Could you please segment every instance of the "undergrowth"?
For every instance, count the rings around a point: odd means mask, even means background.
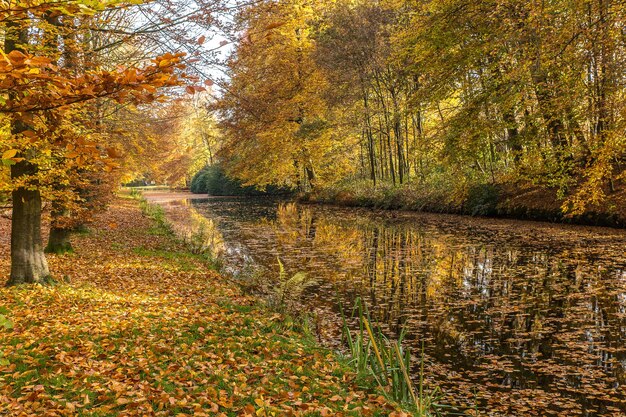
[[[352,317],[356,318],[357,326],[356,330],[351,330],[342,306],[340,305],[343,327],[343,335],[348,348],[348,362],[359,376],[364,379],[372,379],[378,387],[390,401],[397,403],[417,417],[426,417],[437,416],[444,407],[438,403],[441,397],[441,393],[438,387],[431,390],[426,389],[424,382],[424,364],[423,345],[421,354],[416,388],[410,374],[412,369],[410,348],[402,346],[407,330],[403,329],[396,340],[390,339],[385,335],[380,327],[373,324],[366,307],[358,298],[352,312]]]

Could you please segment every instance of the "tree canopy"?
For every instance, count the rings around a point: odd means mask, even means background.
[[[162,48],[157,41],[165,37],[196,36],[189,27],[183,28],[164,14],[156,21],[151,13],[177,5],[172,1],[153,2],[149,7],[141,1],[39,1],[3,2],[0,19],[3,29],[4,50],[0,62],[0,120],[2,132],[0,136],[0,153],[2,161],[0,192],[5,196],[10,193],[12,204],[12,271],[9,283],[42,282],[48,279],[49,273],[41,242],[42,199],[51,202],[51,232],[46,251],[70,251],[69,233],[89,219],[94,212],[103,208],[122,178],[150,164],[155,167],[165,165],[164,161],[155,162],[154,155],[160,155],[168,161],[177,159],[165,131],[156,129],[155,119],[172,111],[184,95],[206,91],[199,84],[198,73],[187,69],[191,58],[177,48]],[[212,11],[207,8],[201,11],[186,5],[187,18],[193,18],[199,31],[207,21],[200,18]],[[188,173],[170,169],[170,176],[177,179]]]
[[[413,185],[450,190],[462,197],[476,184],[496,185],[518,190],[530,187],[554,191],[564,213],[580,213],[603,205],[609,196],[623,188],[625,167],[625,72],[624,3],[612,0],[527,2],[509,1],[435,1],[403,0],[303,2],[299,0],[254,2],[236,16],[240,39],[228,63],[228,76],[219,107],[225,144],[223,151],[230,172],[251,184],[277,183],[317,189],[366,178],[372,184]]]
[[[4,48],[0,61],[0,195],[13,202],[15,245],[23,244],[24,259],[15,258],[11,282],[42,281],[48,274],[40,242],[42,200],[51,203],[50,251],[70,249],[68,234],[105,203],[119,183],[138,178],[187,188],[198,172],[224,172],[223,181],[264,189],[269,186],[315,194],[335,189],[388,196],[405,189],[432,196],[440,205],[477,205],[477,212],[488,212],[502,191],[516,197],[529,189],[548,192],[565,215],[612,210],[623,200],[626,167],[625,3],[612,0],[526,2],[507,1],[335,0],[266,0],[251,2],[208,0],[0,1],[0,15]],[[226,60],[218,54],[221,48],[231,50]]]

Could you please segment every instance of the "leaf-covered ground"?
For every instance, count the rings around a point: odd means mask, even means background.
[[[329,352],[314,346],[301,335],[285,328],[280,316],[264,309],[208,268],[205,261],[185,252],[181,246],[142,215],[134,200],[118,200],[88,233],[75,238],[76,254],[49,257],[55,278],[68,277],[70,283],[49,287],[0,288],[0,302],[15,325],[11,330],[0,330],[0,349],[7,364],[0,365],[0,415],[21,416],[153,416],[220,416],[273,415],[348,416],[396,414],[381,397],[361,391],[353,377]],[[6,278],[9,270],[9,221],[0,217],[0,274]]]

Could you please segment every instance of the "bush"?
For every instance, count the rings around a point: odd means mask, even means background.
[[[497,213],[497,205],[500,197],[500,193],[498,187],[492,184],[480,184],[473,186],[469,189],[466,204],[466,210],[467,214],[483,216],[496,215]]]
[[[208,172],[204,169],[196,174],[193,178],[191,182],[190,191],[195,194],[200,194],[207,193],[207,187],[206,183]]]
[[[261,191],[251,186],[243,186],[240,181],[231,178],[227,176],[221,167],[217,166],[208,166],[199,171],[192,179],[190,187],[190,191],[195,194],[207,194],[213,196],[252,196],[275,195],[283,195],[292,193],[288,189],[271,186],[268,186],[265,191]]]

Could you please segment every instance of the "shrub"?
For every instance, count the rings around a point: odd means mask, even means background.
[[[492,184],[479,184],[473,186],[469,189],[466,201],[466,207],[465,211],[469,214],[483,216],[493,215],[497,214],[497,205],[500,195],[499,188]]]
[[[221,167],[217,166],[207,166],[197,173],[192,179],[190,189],[192,193],[199,194],[207,194],[213,196],[252,196],[275,195],[280,195],[291,194],[290,190],[284,188],[269,186],[263,191],[257,189],[251,186],[243,186],[239,180],[233,179],[227,176]]]

